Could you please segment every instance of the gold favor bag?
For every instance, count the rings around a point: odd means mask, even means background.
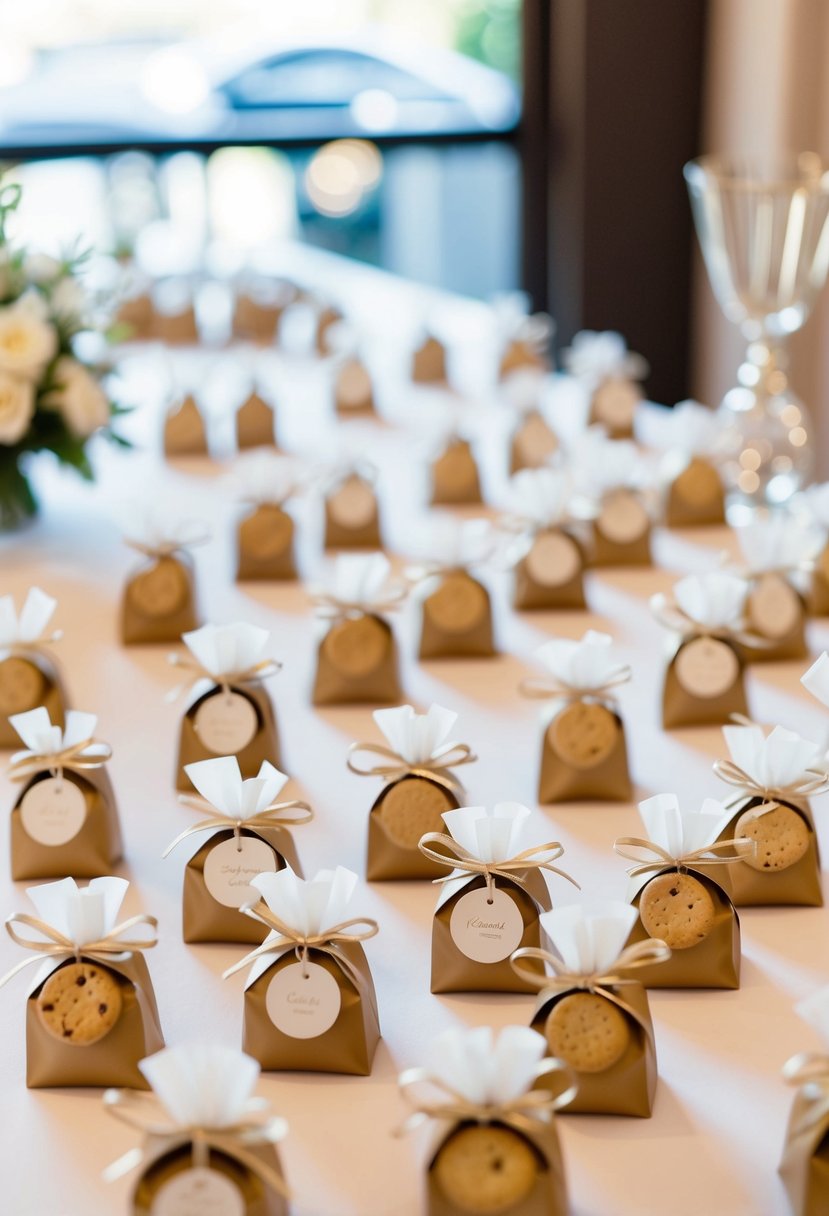
[[[684,470],[675,477],[668,487],[665,501],[664,522],[667,527],[679,528],[721,525],[725,523],[725,500],[723,484],[718,471],[712,463],[696,455],[688,463]]]
[[[198,627],[194,567],[186,547],[206,541],[207,535],[198,535],[186,542],[173,540],[156,544],[146,544],[137,540],[126,540],[127,544],[147,558],[147,564],[131,576],[126,583],[121,605],[121,640],[124,645],[168,643],[178,641],[182,634]]]
[[[237,581],[291,581],[297,578],[294,550],[295,525],[291,516],[279,502],[260,502],[239,522],[237,534]]]
[[[8,718],[41,706],[45,707],[53,724],[63,728],[68,703],[61,676],[56,664],[38,643],[14,645],[7,649],[0,649],[0,749],[19,747],[19,738]]]
[[[823,617],[829,615],[829,544],[827,544],[816,557],[811,575],[810,586],[807,601],[808,612],[810,617]]]
[[[789,1197],[792,1211],[796,1216],[824,1216],[829,1209],[829,1058],[822,1054],[805,1052],[792,1057],[784,1066],[783,1075],[788,1084],[798,1087],[789,1117],[779,1171]]]
[[[427,567],[420,594],[421,624],[418,651],[420,659],[471,657],[492,657],[496,652],[493,635],[491,602],[488,591],[464,566],[442,567],[436,565]]]
[[[258,394],[253,390],[238,410],[235,419],[237,446],[240,450],[259,447],[276,447],[275,428],[275,410]]]
[[[334,399],[336,413],[343,417],[351,417],[376,414],[374,400],[372,382],[369,372],[361,361],[354,356],[345,360],[337,371],[334,383]]]
[[[592,543],[590,564],[595,567],[648,566],[652,564],[650,541],[651,523],[647,510],[639,495],[635,491],[620,487],[604,495],[597,515],[592,521]]]
[[[509,474],[512,475],[525,468],[539,468],[545,466],[549,460],[559,450],[559,439],[538,409],[530,409],[520,419],[512,433],[510,441]]]
[[[643,399],[640,387],[632,380],[622,376],[605,376],[595,389],[591,397],[589,412],[588,425],[598,424],[604,427],[610,439],[617,440],[625,440],[634,438],[634,418],[637,407]]]
[[[764,642],[761,646],[745,649],[743,656],[747,662],[753,663],[805,658],[809,654],[805,634],[807,607],[803,598],[786,576],[784,571],[772,571],[753,577],[746,604],[748,627]]]
[[[301,1071],[369,1075],[380,1034],[376,997],[369,965],[361,943],[377,934],[377,922],[361,917],[345,921],[316,936],[306,937],[281,922],[263,902],[246,909],[247,915],[259,920],[270,932],[265,941],[223,974],[225,978],[255,963],[244,990],[243,1050],[269,1071]],[[290,968],[298,969],[298,980],[310,967],[320,969],[332,979],[338,991],[339,1009],[328,1028],[312,1036],[298,1037],[279,1027],[271,1016],[269,994],[273,983],[283,984],[282,974]],[[290,986],[292,971],[283,981]],[[331,986],[325,981],[326,995]]]
[[[478,505],[482,500],[478,467],[469,442],[455,434],[449,438],[442,452],[433,462],[431,468],[431,505]]]
[[[181,722],[176,769],[176,790],[191,791],[193,787],[185,771],[186,765],[219,755],[234,754],[237,759],[244,778],[254,777],[265,760],[280,768],[280,748],[274,709],[266,689],[259,682],[279,670],[274,661],[267,661],[267,665],[256,672],[238,673],[232,678],[223,679],[197,698],[187,709]],[[236,725],[229,734],[223,726],[224,716],[223,705],[236,720],[236,709],[241,710],[250,726],[236,736]],[[246,736],[248,740],[241,747],[227,746]],[[205,726],[200,726],[200,718],[203,714]],[[210,726],[209,738],[206,727],[208,721]]]
[[[365,473],[353,470],[336,479],[325,495],[324,511],[325,515],[324,549],[378,549],[382,547],[378,502],[372,485],[373,473],[369,476],[367,467]]]
[[[210,455],[205,421],[192,394],[187,394],[181,403],[172,407],[165,416],[163,435],[163,450],[167,458],[192,455],[205,456]]]
[[[428,384],[443,384],[447,383],[446,350],[443,344],[436,338],[432,336],[427,336],[420,347],[414,352],[412,366],[412,379],[415,383]]]

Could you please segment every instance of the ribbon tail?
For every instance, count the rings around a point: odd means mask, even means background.
[[[134,1147],[104,1169],[101,1176],[105,1182],[111,1183],[120,1179],[141,1165],[145,1157],[144,1150]]]

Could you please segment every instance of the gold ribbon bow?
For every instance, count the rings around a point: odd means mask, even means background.
[[[234,686],[254,685],[262,683],[278,673],[281,669],[282,664],[271,658],[261,660],[250,667],[220,674],[209,671],[190,655],[171,653],[167,656],[171,666],[179,667],[190,673],[189,677],[167,693],[164,700],[171,702],[179,698],[185,691],[192,690],[199,681],[206,680],[228,694]]]
[[[770,640],[754,633],[740,622],[736,622],[730,625],[708,626],[696,621],[685,613],[676,602],[661,592],[651,597],[650,605],[652,613],[658,622],[666,628],[681,635],[684,641],[694,637],[708,637],[720,640],[728,640],[752,648],[765,648],[773,644]]]
[[[39,637],[27,640],[18,640],[0,645],[0,659],[11,656],[24,658],[29,654],[43,652],[45,647],[58,641],[63,637],[63,630],[56,630],[47,634],[43,634]]]
[[[313,589],[310,595],[318,617],[332,621],[390,612],[399,608],[408,594],[408,587],[403,580],[390,579],[387,584],[384,591],[369,602],[365,600],[343,600],[330,591],[320,588]]]
[[[251,1116],[267,1111],[268,1103],[263,1099],[251,1099],[237,1123],[221,1127],[179,1124],[170,1117],[155,1096],[131,1091],[108,1089],[103,1095],[106,1110],[125,1125],[143,1132],[147,1137],[163,1137],[169,1141],[169,1152],[190,1144],[192,1150],[193,1168],[208,1168],[210,1150],[226,1154],[256,1175],[268,1186],[286,1198],[291,1198],[285,1181],[277,1170],[248,1149],[276,1143],[287,1133],[287,1123],[274,1115],[258,1120]],[[143,1147],[130,1150],[102,1171],[104,1180],[111,1183],[155,1159],[152,1143],[148,1142]]]
[[[631,878],[668,869],[684,870],[699,864],[711,865],[732,863],[735,856],[720,855],[722,850],[733,849],[740,858],[756,849],[755,841],[747,837],[739,837],[715,842],[677,857],[656,843],[642,838],[621,837],[614,842],[614,850],[619,856],[638,863],[626,870]]]
[[[372,462],[358,457],[351,461],[345,461],[331,468],[322,468],[316,476],[311,478],[312,483],[316,480],[324,496],[334,493],[352,478],[357,478],[371,486],[376,484],[378,476],[378,469]]]
[[[481,875],[485,878],[488,898],[492,898],[495,875],[510,880],[526,890],[526,871],[536,869],[559,875],[580,889],[579,884],[568,874],[551,863],[563,855],[563,846],[557,842],[549,842],[533,846],[510,858],[492,862],[484,862],[470,853],[449,834],[432,832],[422,836],[418,847],[422,854],[434,862],[450,867],[451,871],[448,875],[432,880],[437,885],[453,881],[460,877],[453,871],[460,871],[470,876]],[[442,846],[442,851],[430,847],[432,843]]]
[[[572,702],[590,699],[603,702],[616,702],[615,690],[632,678],[632,668],[628,665],[623,665],[616,669],[600,684],[590,687],[572,685],[562,678],[554,675],[524,678],[519,684],[519,694],[532,699],[562,699],[568,702]]]
[[[568,971],[563,960],[556,955],[542,948],[532,947],[521,947],[512,954],[510,960],[513,970],[523,980],[536,988],[539,993],[539,1006],[551,996],[575,989],[589,991],[619,1004],[613,992],[609,991],[611,987],[635,982],[621,972],[667,961],[671,955],[671,949],[661,939],[647,939],[625,947],[614,962],[612,970],[607,972],[577,973]],[[545,971],[540,973],[522,964],[523,959],[536,959],[553,970],[552,976]]]
[[[410,1068],[401,1073],[398,1082],[401,1097],[414,1109],[395,1133],[398,1137],[413,1130],[427,1120],[433,1119],[456,1123],[467,1121],[482,1123],[499,1122],[511,1127],[520,1133],[531,1134],[539,1130],[538,1124],[548,1126],[555,1111],[569,1104],[576,1095],[577,1089],[573,1072],[563,1061],[555,1058],[547,1058],[539,1063],[535,1071],[535,1078],[556,1073],[561,1074],[566,1087],[556,1095],[545,1089],[531,1089],[507,1101],[490,1103],[474,1102],[441,1078],[433,1075],[423,1068]],[[445,1096],[443,1101],[431,1101],[412,1092],[415,1087],[426,1084]]]
[[[261,899],[257,904],[243,905],[240,910],[249,917],[262,923],[279,936],[268,939],[222,973],[222,978],[226,979],[251,965],[261,957],[269,955],[278,956],[293,948],[304,970],[307,966],[309,950],[316,950],[331,957],[354,984],[362,996],[369,999],[376,1013],[376,1002],[364,978],[339,947],[339,943],[360,943],[377,935],[379,927],[375,920],[364,917],[356,917],[336,924],[317,934],[307,935],[285,923],[273,913]]]
[[[418,776],[427,779],[437,779],[457,792],[461,786],[459,779],[449,770],[478,760],[468,744],[449,743],[438,749],[428,758],[414,762],[409,762],[391,748],[384,745],[367,742],[355,742],[349,746],[347,768],[357,775],[382,777],[388,784],[405,776]],[[379,756],[391,762],[363,768],[354,763],[353,757],[360,752]]]
[[[48,771],[54,776],[60,777],[63,768],[78,772],[100,768],[112,757],[112,748],[90,737],[75,744],[50,753],[39,753],[29,750],[21,751],[13,755],[10,761],[8,772],[10,780],[17,782],[22,781],[41,772]],[[93,753],[88,753],[87,749],[94,748],[98,749]]]
[[[184,552],[188,549],[206,543],[210,540],[210,533],[204,529],[187,538],[171,538],[159,541],[155,544],[132,538],[125,537],[124,542],[126,546],[142,555],[151,559],[160,559],[173,556],[178,553]]]
[[[829,1122],[829,1056],[815,1052],[802,1052],[789,1059],[783,1067],[782,1074],[787,1084],[799,1087],[802,1096],[808,1103],[801,1120],[792,1130],[792,1136],[798,1136],[818,1132],[822,1124]]]
[[[829,790],[829,772],[812,769],[806,769],[801,777],[788,785],[771,788],[760,785],[744,770],[731,760],[716,759],[713,766],[715,774],[728,784],[740,790],[742,794],[761,798],[763,806],[757,810],[770,809],[782,801],[804,798]],[[727,805],[731,806],[740,800],[739,796]]]
[[[122,939],[122,934],[138,925],[145,925],[155,931],[158,923],[156,918],[145,914],[135,915],[115,926],[99,939],[84,943],[76,943],[42,919],[27,914],[17,913],[8,917],[5,922],[7,933],[16,944],[33,951],[33,955],[19,963],[0,979],[0,988],[22,970],[45,957],[57,960],[61,958],[73,958],[79,962],[82,958],[93,959],[105,966],[111,956],[150,949],[157,945],[157,937],[142,939]],[[34,930],[47,940],[43,941],[20,934],[15,929],[15,925],[25,926]]]
[[[309,804],[300,800],[291,800],[281,803],[273,803],[252,815],[240,818],[236,818],[216,812],[216,807],[198,795],[179,795],[178,802],[208,812],[208,817],[183,830],[164,851],[161,857],[166,858],[182,841],[199,832],[232,829],[238,848],[241,852],[240,838],[242,830],[247,828],[255,831],[260,827],[295,827],[310,822],[315,816]],[[302,813],[293,817],[286,813],[295,810]]]

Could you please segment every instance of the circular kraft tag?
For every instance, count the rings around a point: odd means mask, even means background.
[[[696,697],[709,699],[721,696],[733,686],[739,675],[739,663],[736,655],[730,646],[715,638],[703,637],[689,641],[680,648],[674,662],[677,678],[687,692]]]
[[[365,527],[372,523],[376,513],[376,500],[372,488],[360,478],[351,477],[341,487],[330,495],[328,502],[331,517],[340,525],[346,528],[355,529]]]
[[[279,557],[288,549],[292,541],[293,525],[291,518],[280,507],[264,505],[257,508],[253,514],[241,522],[239,529],[240,548],[255,560],[265,560]]]
[[[604,424],[612,431],[631,430],[635,411],[641,399],[641,394],[637,385],[630,381],[618,379],[607,379],[595,392],[592,402],[592,414],[594,421]]]
[[[380,622],[369,615],[348,619],[332,626],[324,640],[323,648],[332,665],[347,677],[355,678],[364,677],[377,670],[385,658],[389,644],[389,636]]]
[[[546,587],[557,587],[565,585],[578,575],[582,566],[581,554],[575,542],[562,532],[551,531],[538,535],[525,559],[525,566],[528,574],[536,584]]]
[[[20,804],[21,823],[27,835],[41,845],[54,847],[66,844],[76,836],[85,822],[87,810],[83,791],[72,781],[65,777],[49,778],[36,782],[24,795]]]
[[[446,575],[437,589],[427,599],[424,604],[435,624],[443,631],[453,633],[463,633],[476,627],[486,615],[488,604],[488,597],[484,588],[475,580],[466,574],[459,573]]]
[[[563,709],[553,720],[548,728],[548,739],[554,751],[566,764],[579,769],[589,769],[603,763],[613,752],[618,737],[619,727],[615,716],[605,707],[597,703],[577,701]]]
[[[520,944],[525,928],[521,913],[515,901],[501,889],[493,888],[491,903],[484,888],[469,892],[461,897],[454,906],[450,919],[450,933],[459,950],[467,957],[476,962],[485,963],[496,963],[508,958]]]
[[[39,668],[29,660],[16,656],[11,656],[0,662],[0,714],[9,715],[25,712],[42,704],[45,690],[45,679]]]
[[[146,617],[157,618],[168,616],[178,611],[185,605],[189,589],[187,576],[181,566],[174,558],[163,557],[147,570],[140,572],[133,577],[129,585],[129,596],[135,609]]]
[[[786,636],[794,630],[800,622],[802,614],[801,602],[796,592],[786,579],[779,575],[770,573],[762,575],[748,596],[748,613],[750,622],[763,637],[778,639]]]
[[[370,377],[364,366],[355,359],[346,363],[342,368],[337,378],[335,391],[337,407],[346,410],[363,408],[371,404],[372,392],[372,386]]]
[[[327,970],[310,960],[304,966],[299,962],[290,964],[276,972],[268,987],[266,997],[266,1009],[273,1024],[284,1034],[296,1039],[310,1039],[322,1035],[334,1025],[339,1015],[341,1006],[341,992],[336,980]]]
[[[526,467],[541,467],[557,450],[559,445],[557,437],[541,415],[536,412],[530,412],[515,432],[515,445],[521,460]]]
[[[232,691],[218,690],[204,698],[196,710],[194,718],[194,728],[201,742],[206,749],[217,755],[225,756],[238,754],[254,739],[258,728],[258,720],[256,710],[247,697]]]
[[[204,860],[203,875],[206,888],[214,900],[226,907],[240,908],[243,904],[258,900],[259,892],[249,884],[259,874],[277,872],[276,852],[264,841],[256,837],[241,835],[238,841],[234,838],[219,842],[209,851]]]
[[[596,525],[608,540],[621,544],[630,543],[637,540],[645,534],[649,526],[649,516],[640,500],[633,494],[626,491],[619,491],[608,496],[603,505]]]
[[[216,1170],[202,1167],[195,1167],[179,1172],[161,1184],[155,1194],[150,1211],[150,1216],[246,1216],[247,1204],[241,1191],[231,1179]]]

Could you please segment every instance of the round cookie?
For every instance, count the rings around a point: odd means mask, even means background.
[[[605,707],[594,702],[576,701],[565,708],[553,719],[548,728],[548,740],[554,752],[569,765],[581,769],[591,768],[605,761],[612,752],[617,742],[619,727],[614,714]]]
[[[35,664],[26,659],[13,655],[0,662],[0,712],[3,716],[29,711],[42,703],[45,687],[45,680],[43,674]]]
[[[468,575],[460,572],[447,574],[442,580],[441,585],[427,598],[428,610],[435,624],[445,632],[462,633],[476,626],[485,616],[488,606],[488,596],[483,587]]]
[[[403,849],[416,850],[421,837],[428,832],[440,832],[445,830],[441,817],[442,813],[454,808],[456,804],[449,793],[430,781],[420,777],[410,776],[402,779],[390,787],[383,797],[377,812],[379,820],[392,843]]]
[[[377,510],[377,504],[374,492],[370,485],[360,477],[353,476],[346,479],[340,487],[330,495],[327,501],[329,515],[339,526],[351,529],[363,528],[369,526],[375,518]]]
[[[712,929],[715,918],[714,902],[706,887],[694,875],[673,872],[655,876],[643,889],[639,903],[640,918],[646,931],[651,938],[663,940],[673,951],[693,947],[706,938]]]
[[[433,465],[433,476],[437,484],[448,497],[456,500],[470,497],[477,497],[478,489],[477,468],[467,441],[459,440],[451,444]]]
[[[809,828],[802,816],[788,806],[778,805],[773,809],[760,814],[759,806],[748,810],[740,816],[735,825],[735,836],[751,838],[755,843],[755,850],[742,858],[751,868],[762,872],[783,870],[795,864],[804,856],[808,849],[810,840]]]
[[[449,1203],[463,1211],[478,1216],[495,1216],[522,1202],[532,1190],[538,1173],[538,1164],[533,1150],[519,1134],[505,1127],[494,1125],[475,1125],[461,1128],[442,1147],[436,1157],[433,1170],[436,1181]]]
[[[673,483],[673,491],[687,506],[701,509],[718,500],[722,494],[722,482],[716,469],[706,461],[694,458]]]
[[[76,962],[63,965],[46,980],[36,1001],[37,1015],[41,1024],[48,1033],[63,1043],[75,1046],[88,1046],[97,1042],[108,1034],[117,1022],[122,1010],[122,999],[119,981],[113,973],[95,963]]]
[[[128,593],[136,610],[146,617],[164,617],[179,611],[185,604],[189,589],[188,579],[180,563],[172,557],[161,557],[150,567],[134,576],[129,585]]]
[[[590,992],[577,992],[566,996],[556,1002],[547,1019],[545,1030],[551,1055],[561,1059],[578,1072],[602,1072],[613,1066],[624,1054],[629,1038],[627,1022],[621,1011],[605,998]]]
[[[260,506],[249,516],[241,522],[239,529],[239,541],[241,550],[255,559],[264,560],[281,556],[291,544],[293,533],[293,522],[286,512],[274,505],[266,504]]]
[[[389,643],[389,637],[381,622],[368,614],[354,619],[348,619],[334,625],[324,639],[323,649],[333,665],[348,677],[364,677],[377,669],[385,657]]]
[[[557,437],[540,414],[535,411],[530,411],[514,434],[514,442],[517,454],[526,467],[541,467],[555,452],[559,446]]]

